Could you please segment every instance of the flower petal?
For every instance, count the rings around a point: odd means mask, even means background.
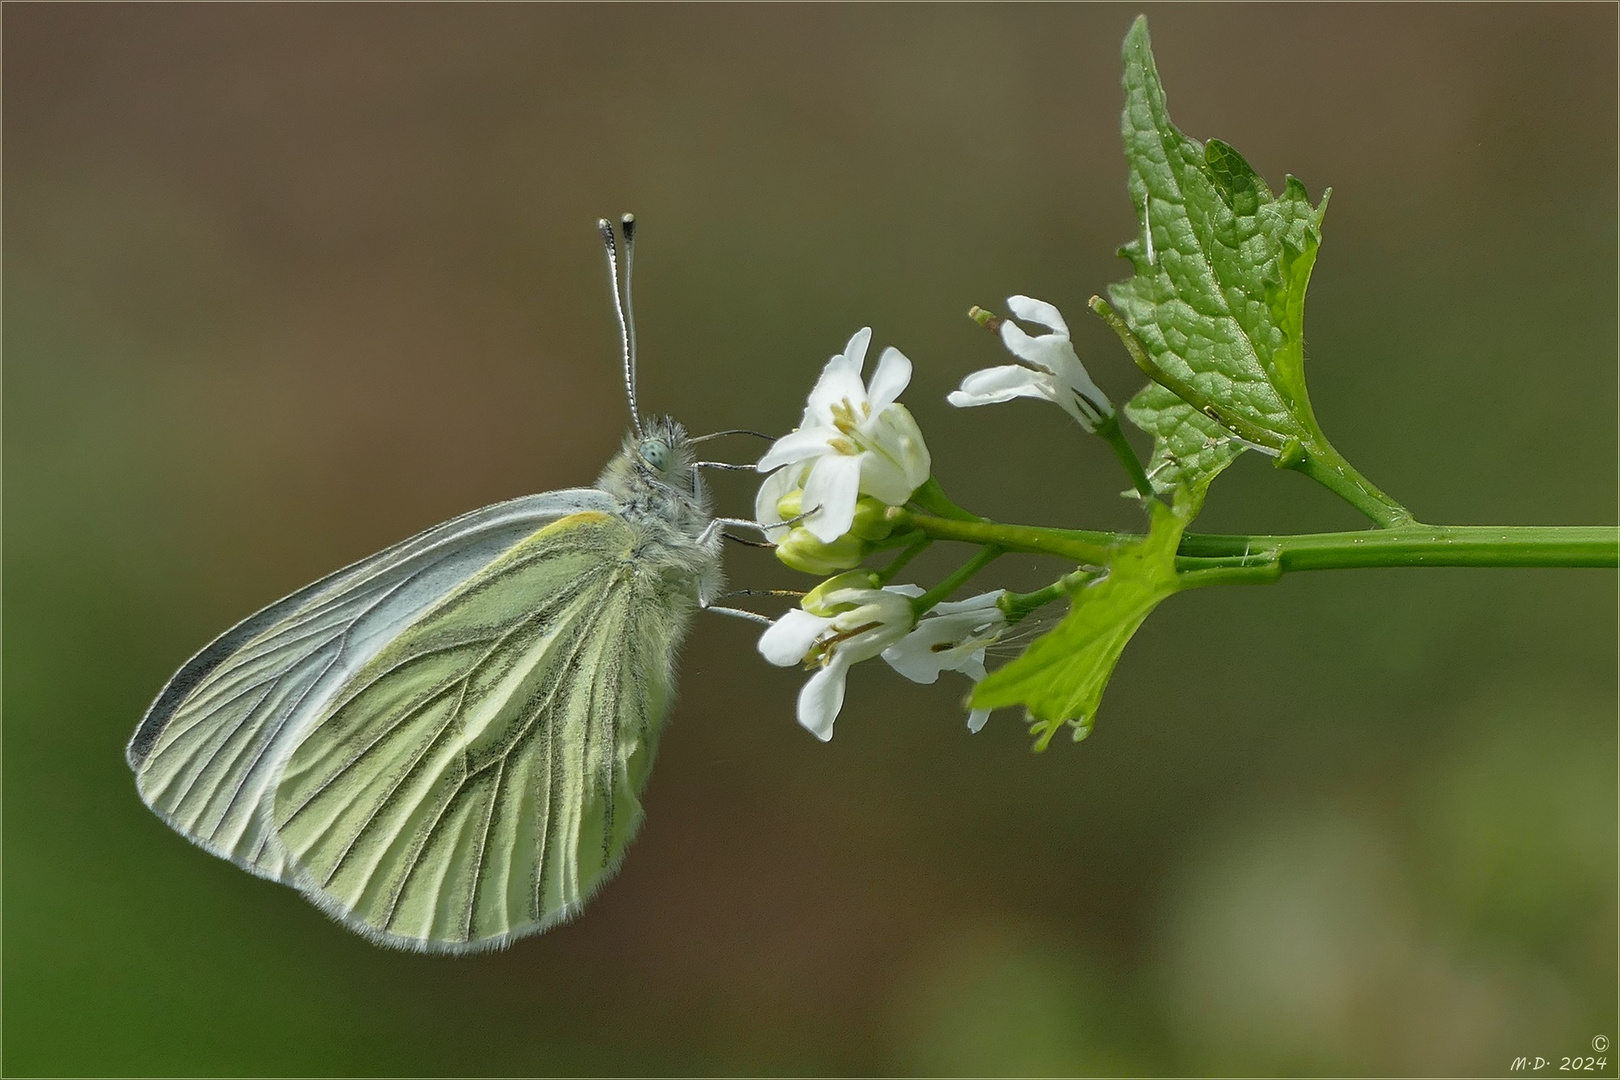
[[[842,356],[857,376],[861,375],[864,365],[864,359],[873,333],[870,327],[864,327],[852,335],[848,341]]]
[[[1002,622],[1006,617],[1000,612],[998,602],[1006,590],[996,589],[959,601],[942,602],[933,608],[931,614],[937,616],[983,612],[986,617],[985,622]]]
[[[1058,309],[1050,303],[1022,295],[1015,295],[1007,298],[1008,307],[1015,317],[1044,326],[1066,337],[1070,336],[1069,327]]]
[[[904,504],[916,489],[923,485],[931,474],[931,456],[917,422],[903,405],[893,403],[860,432],[872,449],[863,456],[860,490],[891,506]]]
[[[831,543],[848,531],[853,522],[855,507],[859,495],[862,455],[854,456],[832,453],[816,459],[805,484],[801,504],[808,515],[803,525],[810,533],[825,543]]]
[[[961,671],[977,682],[987,676],[983,661],[986,645],[997,638],[1005,625],[1005,618],[996,603],[1004,590],[994,590],[965,600],[938,604],[903,639],[884,650],[882,657],[896,672],[917,683],[934,683],[943,669]]]
[[[754,466],[758,472],[768,472],[780,466],[820,456],[833,452],[827,440],[838,435],[835,429],[813,427],[792,432],[778,439]]]
[[[801,462],[782,466],[763,480],[755,497],[755,521],[763,525],[774,525],[784,520],[778,508],[781,499],[797,488],[801,487],[809,466]],[[785,529],[774,530],[777,535],[771,535],[773,530],[766,530],[766,535],[773,540],[779,539]]]
[[[909,383],[914,368],[907,357],[896,348],[890,346],[884,350],[867,389],[868,402],[873,416],[880,414],[889,406],[894,403]]]
[[[1002,323],[1000,333],[1004,346],[1015,355],[1026,362],[1056,375],[1061,375],[1067,360],[1079,364],[1068,338],[1064,335],[1054,334],[1031,336],[1010,319]]]
[[[787,667],[799,664],[832,620],[801,609],[791,609],[771,624],[761,635],[757,647],[762,656],[773,665]]]
[[[935,658],[931,648],[935,642],[929,628],[929,620],[925,619],[920,625],[903,639],[883,651],[882,658],[891,668],[904,677],[919,684],[931,684],[937,681],[942,668]]]
[[[970,713],[967,722],[967,726],[970,733],[978,733],[984,726],[989,716],[991,710],[984,708],[975,708]]]
[[[949,403],[960,408],[1009,401],[1019,397],[1037,397],[1051,399],[1051,378],[1021,365],[1004,365],[973,372],[964,379],[960,388],[947,396]]]
[[[834,723],[844,701],[848,662],[840,662],[836,654],[827,665],[815,673],[805,684],[798,695],[796,713],[798,722],[823,742],[830,741]]]
[[[869,327],[861,330],[851,337],[843,353],[829,359],[808,398],[802,428],[814,424],[831,424],[831,408],[846,400],[857,407],[868,400],[862,376],[865,355],[872,334]]]

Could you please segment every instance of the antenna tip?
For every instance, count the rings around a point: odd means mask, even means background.
[[[621,216],[621,223],[626,242],[629,243],[633,241],[636,229],[636,220],[633,214],[626,213]]]

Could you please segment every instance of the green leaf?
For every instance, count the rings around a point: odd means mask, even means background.
[[[1032,643],[1022,655],[980,681],[972,696],[973,707],[997,708],[1022,705],[1032,717],[1037,750],[1045,749],[1055,733],[1067,723],[1073,726],[1077,740],[1089,733],[1100,699],[1121,653],[1138,627],[1159,603],[1179,588],[1174,561],[1182,533],[1196,510],[1199,494],[1184,488],[1178,491],[1174,509],[1155,501],[1148,535],[1136,544],[1121,550],[1111,563],[1106,574],[1074,592],[1069,613],[1058,626]]]
[[[1216,139],[1205,145],[1182,134],[1170,120],[1151,50],[1145,19],[1139,18],[1125,40],[1123,137],[1130,170],[1129,189],[1140,221],[1151,225],[1152,259],[1145,234],[1120,249],[1135,269],[1135,278],[1109,287],[1113,305],[1145,347],[1153,364],[1191,394],[1183,405],[1153,386],[1133,400],[1126,415],[1156,436],[1154,460],[1176,463],[1154,479],[1163,491],[1182,483],[1207,483],[1243,449],[1230,433],[1285,456],[1299,447],[1326,447],[1306,394],[1303,367],[1303,305],[1327,199],[1313,208],[1303,185],[1291,176],[1277,197],[1234,148]],[[1211,406],[1223,423],[1210,419]]]
[[[1163,494],[1183,486],[1202,489],[1246,448],[1244,444],[1216,422],[1183,401],[1168,389],[1156,383],[1150,383],[1125,406],[1125,415],[1140,428],[1155,437],[1147,472],[1155,489]]]

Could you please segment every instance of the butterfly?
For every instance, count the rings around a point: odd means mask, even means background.
[[[672,700],[676,653],[697,608],[749,615],[713,604],[723,586],[720,528],[749,522],[714,517],[691,437],[669,417],[642,421],[636,402],[636,349],[629,285],[636,223],[625,214],[623,297],[613,227],[603,220],[633,428],[594,486],[525,496],[464,514],[317,581],[240,622],[188,661],[163,688],[129,741],[126,756],[145,804],[187,839],[259,876],[288,884],[345,925],[380,945],[460,954],[498,947],[571,918],[615,871],[643,816],[640,798]]]

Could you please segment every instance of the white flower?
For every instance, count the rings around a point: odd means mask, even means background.
[[[996,590],[961,601],[939,604],[902,639],[883,651],[882,657],[899,674],[917,683],[932,684],[943,670],[961,671],[976,683],[986,677],[984,658],[987,646],[997,640],[1008,624],[997,603],[1004,590]],[[971,710],[967,723],[970,732],[978,732],[984,725],[991,710],[979,708]]]
[[[1008,307],[1016,317],[1048,328],[1052,332],[1032,337],[1010,319],[1001,322],[1000,332],[1004,345],[1024,363],[994,367],[974,372],[964,379],[960,388],[948,395],[948,402],[960,408],[1008,401],[1018,397],[1040,397],[1057,403],[1088,431],[1095,431],[1102,421],[1114,415],[1114,408],[1105,394],[1093,383],[1073,348],[1067,323],[1054,305],[1017,294],[1007,299]]]
[[[921,433],[909,412],[895,400],[909,383],[913,365],[894,347],[885,348],[869,386],[862,381],[862,367],[872,331],[864,327],[850,339],[843,354],[830,358],[810,395],[799,428],[776,442],[755,467],[765,473],[781,466],[804,467],[802,504],[812,510],[804,526],[821,541],[833,542],[851,527],[857,497],[864,492],[892,506],[903,504],[929,477],[932,463]],[[781,498],[801,477],[776,475],[766,481]],[[762,488],[759,501],[768,497]]]
[[[780,467],[764,479],[756,493],[754,517],[756,522],[763,526],[773,526],[762,530],[767,539],[778,543],[792,527],[780,524],[785,520],[779,508],[779,503],[792,492],[803,487],[804,481],[810,470],[808,462],[796,462]]]
[[[844,699],[848,667],[878,655],[909,632],[915,620],[909,597],[921,595],[922,589],[912,585],[871,588],[872,575],[854,572],[830,579],[804,598],[802,608],[788,611],[763,632],[757,648],[770,663],[786,667],[802,662],[819,667],[800,691],[796,709],[798,722],[824,743],[832,738],[833,726]]]

